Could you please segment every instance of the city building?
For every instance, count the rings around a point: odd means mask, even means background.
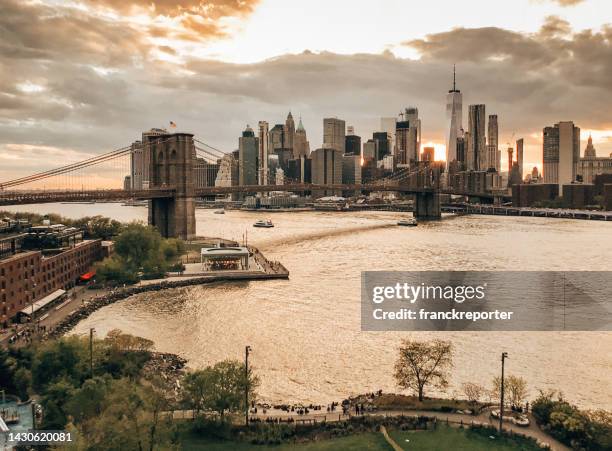
[[[376,158],[378,162],[385,157],[392,154],[391,144],[388,133],[383,131],[384,132],[373,132],[373,139],[376,143],[377,154]]]
[[[81,276],[89,272],[93,263],[102,258],[102,248],[100,239],[75,242],[69,247],[55,249],[51,252],[40,250],[19,251],[17,246],[13,253],[0,259],[0,324],[7,326],[9,322],[15,320],[17,315],[22,311],[28,314],[34,303],[46,298],[58,290],[65,290],[75,286]]]
[[[575,126],[572,121],[560,122],[550,127],[543,128],[543,171],[544,183],[555,183],[559,185],[560,193],[562,185],[571,183],[576,180],[578,162],[580,155],[580,128]]]
[[[405,108],[404,116],[404,120],[409,123],[408,139],[407,143],[406,154],[407,163],[412,165],[419,161],[421,145],[421,120],[418,114],[418,108],[414,107]]]
[[[363,150],[362,155],[364,162],[371,161],[375,162],[378,161],[377,141],[373,140],[374,139],[370,139],[365,143],[363,145]]]
[[[541,205],[543,202],[555,200],[559,195],[559,184],[537,183],[533,183],[531,184],[520,184],[512,186],[512,205],[516,207],[531,207]]]
[[[345,121],[337,118],[324,118],[323,123],[323,148],[328,149],[335,149],[344,153],[345,147]]]
[[[268,165],[269,143],[269,125],[267,121],[259,121],[258,126],[259,126],[258,141],[258,185],[268,185]]]
[[[219,163],[214,163],[208,162],[202,158],[197,158],[194,167],[194,179],[195,187],[198,188],[210,187],[215,186],[215,182],[219,171]]]
[[[579,160],[577,170],[577,176],[585,183],[593,183],[597,175],[608,174],[612,174],[612,152],[609,157],[597,157],[595,149],[592,142],[592,137],[589,135],[587,146],[584,152],[584,157]]]
[[[498,140],[499,136],[498,125],[498,115],[489,115],[488,127],[487,148],[487,169],[494,169],[498,172],[500,172],[500,167],[501,165],[499,157],[499,147]]]
[[[259,145],[258,140],[250,126],[247,126],[239,140],[239,185],[258,185],[258,179],[257,174],[258,172],[258,163]]]
[[[312,164],[312,183],[316,185],[329,184],[342,184],[343,151],[332,148],[321,148],[311,152]],[[314,190],[312,194],[314,198],[328,196],[341,196],[342,192],[338,190]]]
[[[276,149],[280,149],[285,148],[285,126],[282,124],[276,124],[269,132],[269,140],[268,151],[271,155]]]
[[[446,102],[446,118],[447,122],[446,133],[446,158],[447,172],[451,162],[455,160],[461,161],[458,157],[458,140],[461,136],[460,132],[463,128],[462,121],[462,95],[456,86],[456,72],[454,66],[453,71],[453,88],[448,92]]]
[[[293,154],[295,159],[302,157],[309,157],[310,153],[310,149],[308,139],[307,141],[306,131],[304,127],[300,118],[298,126],[294,137]]]
[[[166,135],[168,131],[158,128],[153,128],[148,131],[142,133],[142,140],[135,141],[131,144],[130,157],[130,173],[131,189],[136,190],[148,189],[150,180],[149,171],[150,173],[150,140],[156,137]]]
[[[348,126],[347,130],[347,134],[345,137],[345,153],[355,155],[361,155],[361,137],[354,134],[354,126]]]
[[[312,179],[312,160],[304,156],[299,157],[301,158],[289,160],[288,169],[286,176],[292,180],[301,183],[311,183]]]
[[[524,172],[524,140],[525,139],[521,138],[516,141],[517,159],[516,159],[518,167],[518,172],[521,180],[523,180],[525,175]]]
[[[396,142],[395,138],[397,117],[383,117],[381,119],[380,130],[387,133],[387,138],[389,142],[389,148],[393,156],[397,155],[396,154]]]
[[[231,153],[224,156],[219,162],[219,167],[215,181],[215,186],[220,187],[229,187],[238,185],[239,179],[239,171],[238,162],[233,153]],[[227,196],[232,200],[237,200],[237,194]]]
[[[400,120],[396,122],[396,130],[395,134],[396,138],[396,154],[398,165],[398,167],[406,167],[409,165],[408,154],[408,149],[410,137],[410,125],[408,121]]]
[[[342,184],[361,184],[361,156],[359,155],[345,154],[342,159]],[[358,191],[351,191],[349,192],[345,192],[342,194],[346,197],[354,196],[360,194]]]
[[[467,142],[466,158],[467,170],[484,170],[488,169],[486,146],[485,126],[486,118],[486,109],[484,104],[469,105],[469,111],[468,128],[469,138]]]
[[[295,133],[296,133],[295,124],[291,112],[289,112],[285,122],[284,131],[284,137],[285,139],[284,148],[291,149],[293,152]]]

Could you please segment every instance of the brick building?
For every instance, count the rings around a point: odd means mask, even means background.
[[[65,289],[73,287],[80,276],[88,271],[94,262],[100,259],[102,255],[101,240],[90,240],[78,243],[62,252],[51,255],[45,255],[40,251],[19,252],[6,258],[0,259],[0,324],[4,324],[10,321],[21,310],[58,289]]]

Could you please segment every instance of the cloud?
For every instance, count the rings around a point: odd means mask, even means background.
[[[205,142],[228,151],[236,148],[239,134],[247,124],[267,119],[271,124],[283,122],[288,111],[301,115],[313,150],[322,143],[322,117],[337,116],[347,120],[365,140],[378,129],[381,116],[393,116],[406,106],[417,105],[423,121],[424,141],[443,142],[445,122],[445,97],[452,81],[452,64],[457,63],[459,89],[464,93],[464,117],[469,103],[487,103],[487,113],[498,113],[502,144],[513,134],[524,136],[532,159],[539,158],[541,129],[560,120],[573,120],[584,129],[612,130],[609,106],[612,101],[612,27],[574,32],[562,18],[550,16],[536,33],[526,34],[493,27],[472,29],[459,28],[403,43],[422,54],[419,60],[396,58],[392,53],[343,55],[327,52],[286,55],[252,64],[237,64],[193,58],[179,61],[153,59],[157,53],[175,57],[178,49],[172,43],[150,42],[154,32],[166,37],[169,30],[150,26],[147,39],[92,12],[65,10],[61,17],[40,3],[5,2],[9,7],[0,18],[0,147],[0,155],[10,151],[8,145],[19,143],[32,158],[58,159],[38,150],[43,146],[90,154],[120,148],[139,138],[141,132],[152,127],[164,127],[172,119],[180,130],[193,132]],[[184,9],[163,11],[180,19],[199,2],[179,3]],[[603,156],[612,151],[612,143],[600,143],[597,150]],[[124,11],[119,0],[95,4]],[[88,42],[70,36],[82,30]],[[20,171],[18,167],[11,167],[10,177]]]
[[[574,6],[581,3],[585,2],[587,0],[553,0],[561,6],[565,7],[570,6]]]

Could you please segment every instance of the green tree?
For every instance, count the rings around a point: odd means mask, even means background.
[[[80,449],[91,450],[139,450],[172,449],[170,441],[172,436],[171,432],[172,426],[170,417],[164,417],[161,413],[168,408],[167,402],[161,392],[152,385],[143,386],[126,379],[112,380],[106,387],[105,394],[101,403],[98,414],[83,417],[81,421],[75,421],[76,426],[84,439],[84,444]]]
[[[453,351],[451,342],[440,340],[435,340],[428,342],[422,342],[414,340],[403,340],[399,350],[399,357],[395,365],[395,378],[399,386],[404,389],[411,389],[418,393],[419,401],[424,401],[424,390],[427,385],[442,389],[448,387],[448,373],[452,367],[452,357]]]
[[[117,257],[109,257],[100,262],[96,266],[96,276],[99,281],[104,282],[113,282],[117,284],[131,284],[138,281],[138,276],[136,268],[126,265],[123,260]]]
[[[95,217],[89,218],[85,226],[88,237],[93,238],[98,238],[108,240],[120,233],[123,227],[122,223],[111,218],[100,216],[93,216]]]
[[[245,389],[248,385],[250,401],[255,399],[257,388],[260,382],[258,377],[250,369],[247,376],[244,364],[235,360],[224,360],[212,366],[191,373],[186,376],[183,383],[183,395],[186,402],[198,415],[205,410],[210,410],[218,413],[223,421],[225,414],[244,409],[244,397]]]
[[[34,357],[32,368],[32,379],[34,388],[39,391],[44,391],[46,386],[61,380],[65,380],[73,386],[80,386],[81,382],[85,379],[88,373],[88,347],[83,338],[75,336],[61,338],[56,341],[49,341],[40,346],[37,350]]]

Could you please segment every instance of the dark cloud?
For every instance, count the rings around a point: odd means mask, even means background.
[[[557,17],[548,17],[538,33],[529,34],[516,32],[493,27],[473,29],[458,28],[448,32],[429,35],[424,39],[413,40],[404,43],[420,52],[424,61],[473,62],[487,66],[506,67],[513,72],[519,70],[521,76],[548,77],[564,81],[571,87],[598,87],[612,90],[612,80],[609,76],[612,70],[612,26],[606,25],[598,32],[587,30],[573,34],[567,22]]]
[[[0,15],[0,56],[13,59],[30,59],[78,62],[85,61],[89,64],[113,66],[131,63],[137,57],[143,57],[147,49],[143,34],[119,22],[113,22],[101,19],[74,8],[60,8],[37,3],[30,3],[13,0],[2,0],[2,15]]]

